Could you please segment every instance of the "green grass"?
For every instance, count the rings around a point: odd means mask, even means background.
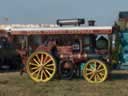
[[[111,77],[111,79],[100,84],[91,84],[86,81],[82,79],[64,80],[53,80],[46,83],[34,83],[25,73],[24,76],[20,76],[18,72],[6,73],[0,73],[0,96],[128,96],[128,71],[115,71]]]

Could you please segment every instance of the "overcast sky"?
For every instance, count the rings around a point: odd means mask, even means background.
[[[128,11],[128,0],[0,0],[0,23],[40,23],[45,23],[47,24],[52,23],[52,24],[56,23],[56,19],[61,18],[85,18],[85,20],[94,19],[96,20],[98,26],[99,25],[112,25],[114,21],[118,18],[118,15],[119,11]],[[9,20],[8,21],[4,18],[9,18]]]

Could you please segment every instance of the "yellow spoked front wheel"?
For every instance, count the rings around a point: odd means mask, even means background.
[[[56,71],[56,64],[54,59],[49,53],[41,51],[37,51],[35,52],[28,58],[26,68],[27,72],[31,79],[35,81],[36,82],[46,82],[50,80],[54,75]]]
[[[106,65],[106,63],[105,65],[102,61],[94,59],[92,60],[90,60],[86,63],[84,68],[83,69],[83,76],[88,82],[93,83],[100,83],[106,80],[106,79],[108,75],[108,69]]]

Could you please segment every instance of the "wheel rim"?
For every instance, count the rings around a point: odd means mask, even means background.
[[[30,78],[36,82],[46,82],[50,80],[54,75],[56,71],[56,64],[54,58],[49,54],[46,52],[39,51],[35,52],[28,58],[27,63],[26,70],[27,68],[27,73],[29,74]]]
[[[73,65],[71,61],[63,61],[60,63],[59,72],[61,79],[66,79],[67,80],[72,78],[73,74]],[[66,67],[65,64],[69,64],[70,67]]]
[[[108,73],[107,67],[102,61],[96,60],[92,60],[88,61],[83,70],[83,76],[88,82],[93,83],[100,83],[106,80]]]

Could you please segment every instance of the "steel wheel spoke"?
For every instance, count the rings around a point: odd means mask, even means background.
[[[40,68],[31,73],[33,75],[40,70]]]
[[[88,75],[86,76],[93,74],[92,72],[89,72],[85,74]]]
[[[38,66],[31,68],[32,70],[37,69],[38,69]]]
[[[40,79],[43,80],[43,76],[44,70],[41,71],[41,75]]]
[[[87,71],[94,71],[92,69],[86,68]]]
[[[36,57],[39,63],[40,62],[42,61],[40,59],[37,53]]]
[[[99,71],[97,72],[105,71],[105,69],[101,69],[96,71]]]
[[[34,62],[39,65],[41,64],[34,58],[33,57]]]
[[[53,66],[54,68],[54,64],[47,64],[44,66],[48,67],[52,67]]]
[[[47,67],[45,65],[45,69],[53,71],[55,69]]]
[[[51,73],[47,70],[45,70],[48,74],[50,77]]]
[[[94,81],[97,82],[97,75],[95,73]]]
[[[101,77],[103,76],[104,78],[104,74],[101,72],[99,73]]]
[[[38,64],[32,63],[30,61],[29,65],[38,66]]]
[[[45,63],[47,59],[48,56],[45,54],[45,59],[44,57],[43,63]]]
[[[46,62],[44,62],[44,65],[46,65],[51,61],[53,60],[51,59],[50,59]]]
[[[48,77],[45,71],[43,72],[46,80]]]
[[[94,64],[95,66],[95,70],[97,66],[96,67],[97,62],[95,60]]]
[[[101,78],[97,72],[97,79],[98,81],[102,79]]]
[[[98,71],[100,69],[102,65],[100,63],[97,69]]]
[[[39,76],[41,69],[39,67],[39,70],[36,76],[36,78],[39,78]]]
[[[43,53],[41,56],[41,63],[45,63],[43,61],[44,57],[43,59]]]
[[[95,75],[96,74],[92,74],[90,77],[90,80],[92,80],[92,79]]]

